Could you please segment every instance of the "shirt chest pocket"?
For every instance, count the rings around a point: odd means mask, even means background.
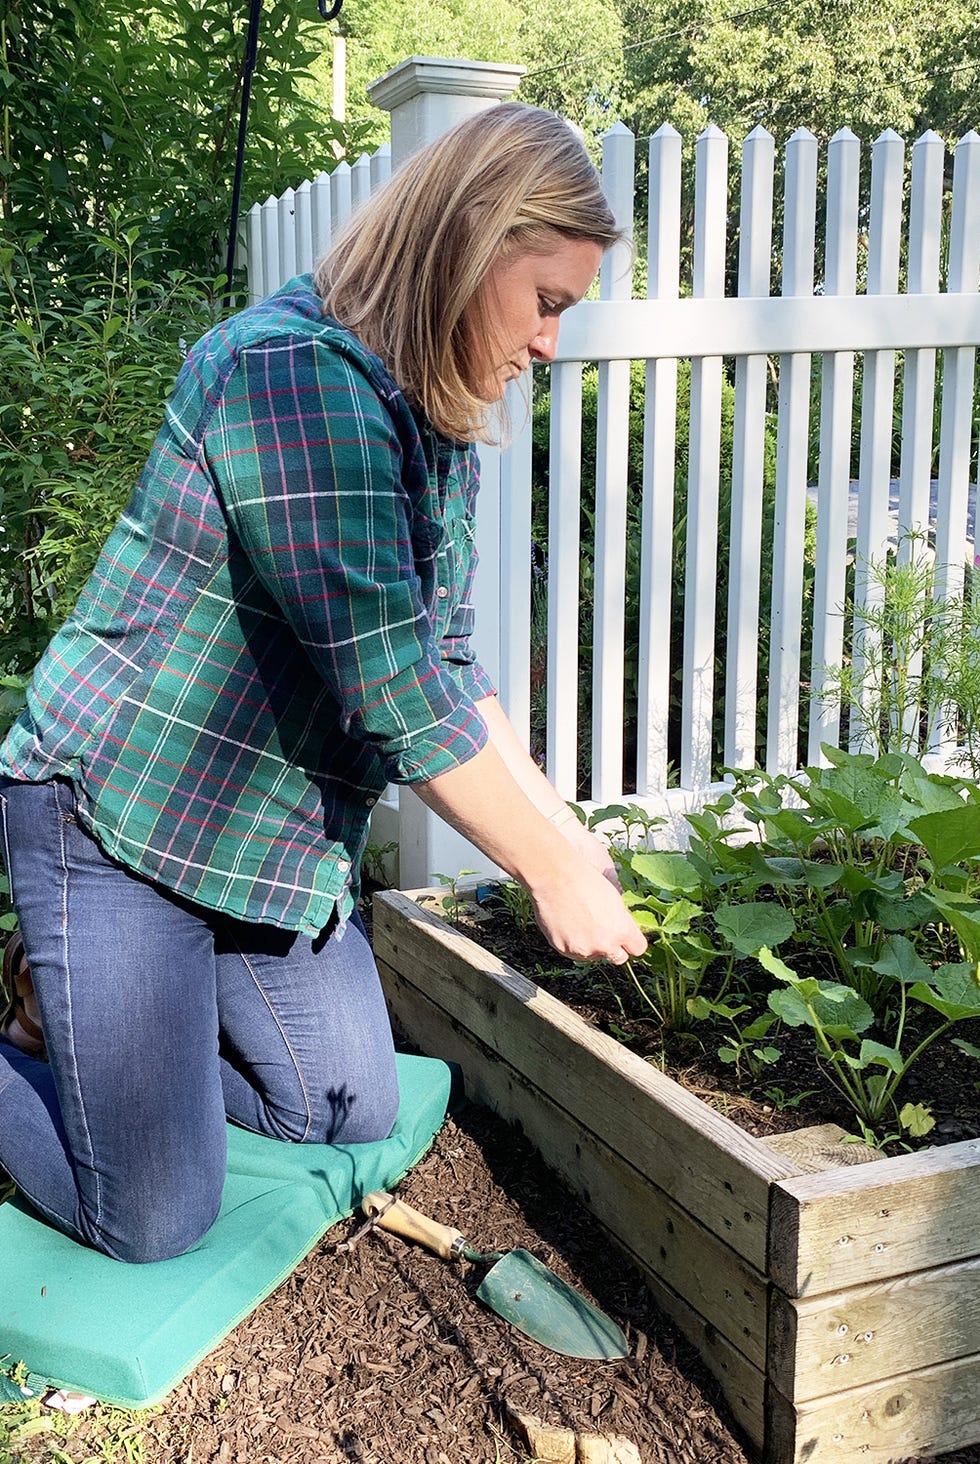
[[[475,526],[471,518],[464,513],[448,514],[444,522],[444,530],[437,554],[436,615],[437,631],[440,636],[444,634],[451,618],[460,605],[469,573],[473,555]]]

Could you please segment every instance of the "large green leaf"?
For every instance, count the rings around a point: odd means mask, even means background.
[[[921,811],[919,816],[946,810],[957,810],[963,806],[962,796],[941,777],[920,772],[911,772],[903,777],[901,786],[907,797],[919,805]]]
[[[701,880],[697,870],[685,855],[673,852],[649,851],[635,854],[630,861],[630,869],[641,879],[662,890],[692,892],[700,888]]]
[[[864,1039],[861,1044],[859,1062],[862,1067],[871,1063],[879,1063],[897,1074],[901,1073],[904,1065],[901,1053],[895,1047],[889,1047],[869,1039]]]
[[[701,907],[688,900],[682,898],[674,901],[663,919],[662,928],[664,935],[670,935],[683,934],[690,930],[692,923],[702,912]]]
[[[867,898],[867,910],[884,930],[896,932],[920,927],[934,916],[934,907],[926,895],[920,891],[906,898],[896,899],[893,893],[886,894],[872,893]]]
[[[791,1026],[807,1025],[816,1027],[817,1021],[830,1038],[835,1041],[854,1040],[873,1023],[874,1017],[872,1010],[854,990],[839,983],[819,981],[810,978],[769,994],[768,1003],[771,1009]]]
[[[795,930],[795,923],[791,914],[780,905],[761,901],[721,905],[715,913],[716,927],[735,949],[743,954],[753,955],[763,946],[772,947],[789,938]]]
[[[797,983],[799,979],[796,972],[777,956],[768,947],[762,946],[756,954],[759,961],[765,969],[782,980]]]
[[[920,957],[911,943],[904,936],[892,935],[884,942],[880,959],[872,965],[871,969],[883,975],[889,976],[905,984],[930,981],[932,977],[931,969]]]
[[[980,985],[977,981],[974,966],[969,963],[947,964],[933,973],[929,983],[917,983],[910,988],[909,996],[920,1002],[937,1010],[950,1020],[956,1021],[980,1016]]]
[[[909,827],[926,849],[937,872],[965,860],[980,859],[980,805],[962,803],[959,807],[944,809],[922,815],[912,820]]]

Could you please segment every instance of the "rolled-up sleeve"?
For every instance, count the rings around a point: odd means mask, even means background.
[[[339,723],[346,734],[373,747],[390,783],[425,781],[468,760],[486,743],[486,728],[475,706],[487,678],[462,649],[469,636],[463,610],[457,634],[437,640],[426,604],[426,587],[433,583],[441,527],[414,504],[405,483],[405,446],[393,416],[356,360],[317,339],[280,340],[244,351],[229,378],[205,436],[205,450],[213,478],[246,559],[285,618],[336,701]],[[454,666],[451,646],[459,643],[460,661]]]

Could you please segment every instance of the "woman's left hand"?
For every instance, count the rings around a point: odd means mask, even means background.
[[[562,823],[559,831],[585,861],[608,879],[617,890],[621,888],[617,871],[606,842],[574,817]]]

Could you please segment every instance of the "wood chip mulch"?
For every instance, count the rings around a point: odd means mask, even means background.
[[[215,1461],[232,1464],[523,1464],[527,1457],[509,1416],[512,1409],[579,1432],[625,1436],[651,1464],[745,1464],[747,1460],[713,1384],[690,1348],[658,1313],[641,1282],[605,1244],[590,1217],[544,1167],[518,1133],[483,1110],[470,1107],[446,1123],[430,1152],[398,1189],[400,1197],[461,1230],[478,1249],[525,1247],[608,1311],[628,1333],[632,1357],[620,1362],[590,1362],[560,1357],[521,1335],[473,1298],[481,1268],[438,1261],[420,1248],[374,1230],[346,1251],[336,1245],[359,1227],[356,1219],[335,1228],[289,1279],[201,1364],[148,1423],[145,1464]]]
[[[640,1278],[604,1241],[592,1218],[544,1166],[518,1132],[484,1110],[469,1106],[447,1121],[431,1149],[397,1191],[407,1202],[462,1231],[477,1249],[526,1248],[610,1314],[625,1331],[631,1348],[628,1359],[602,1363],[563,1358],[521,1335],[473,1298],[483,1268],[444,1262],[376,1229],[349,1245],[362,1223],[358,1216],[334,1228],[285,1282],[212,1352],[154,1412],[133,1420],[133,1460],[143,1464],[534,1464],[514,1422],[514,1414],[530,1415],[544,1425],[573,1430],[582,1446],[590,1436],[627,1442],[642,1464],[751,1464],[713,1380],[691,1348],[653,1304]],[[53,1453],[40,1434],[24,1440],[13,1457],[0,1450],[0,1464],[81,1460],[94,1464],[100,1447],[99,1407],[78,1417],[76,1432]],[[945,1455],[943,1464],[980,1464],[980,1447]]]

